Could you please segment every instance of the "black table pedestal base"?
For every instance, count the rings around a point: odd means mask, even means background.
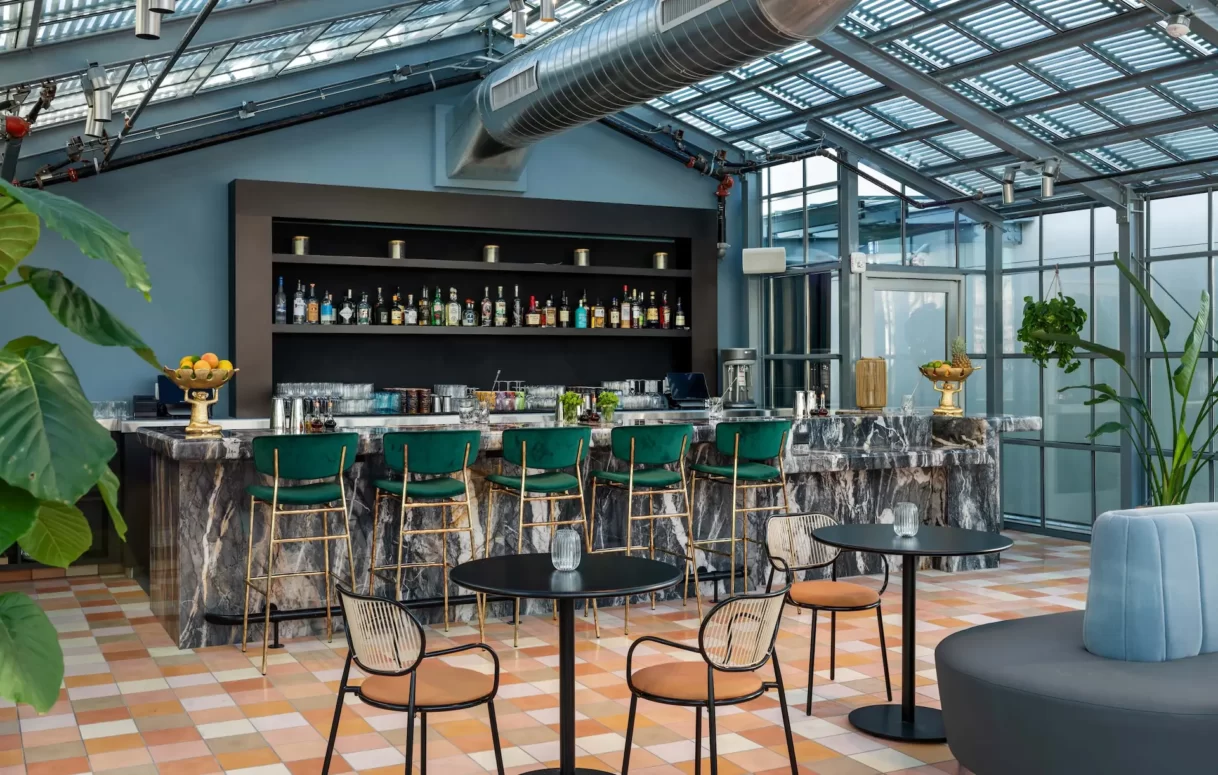
[[[605,771],[594,769],[577,767],[571,771],[572,775],[609,775],[609,771]],[[522,774],[524,775],[563,775],[563,770],[556,768],[543,768],[545,769],[532,770]]]
[[[882,738],[907,742],[946,742],[942,713],[938,708],[914,706],[913,723],[902,721],[902,706],[893,704],[885,704],[862,707],[852,711],[848,717],[852,725],[863,732]]]

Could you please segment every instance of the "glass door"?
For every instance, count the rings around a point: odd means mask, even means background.
[[[961,277],[890,275],[865,275],[862,284],[862,356],[867,357],[884,357],[887,362],[888,407],[900,407],[903,396],[913,394],[916,407],[937,406],[938,399],[929,382],[919,372],[919,367],[930,361],[949,358],[951,343],[961,329]]]

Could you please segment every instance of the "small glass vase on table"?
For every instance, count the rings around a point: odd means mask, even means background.
[[[920,526],[918,508],[915,503],[905,502],[898,502],[894,508],[894,520],[893,527],[896,534],[901,537],[912,537],[916,535]]]
[[[553,567],[559,571],[572,571],[578,568],[582,558],[581,540],[578,531],[570,528],[564,528],[556,531],[554,537],[554,545],[551,555]]]

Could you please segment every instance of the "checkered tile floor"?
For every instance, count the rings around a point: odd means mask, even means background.
[[[266,678],[255,669],[256,648],[247,656],[231,646],[180,652],[151,615],[145,593],[126,577],[53,578],[0,586],[0,591],[22,589],[35,597],[57,626],[66,661],[65,687],[56,706],[45,716],[0,701],[0,775],[70,775],[95,771],[121,775],[203,775],[224,772],[245,775],[318,774],[345,652],[344,639],[297,641],[274,655]],[[778,646],[786,681],[801,772],[834,775],[957,772],[947,745],[895,745],[854,732],[845,716],[853,707],[885,701],[874,613],[839,616],[836,682],[828,680],[828,617],[821,617],[812,719],[803,715],[810,617],[787,612]],[[960,574],[920,573],[918,610],[918,701],[929,706],[938,704],[932,648],[950,632],[985,622],[1083,608],[1087,579],[1088,545],[1018,533],[999,570]],[[508,772],[523,772],[558,758],[557,636],[549,617],[528,617],[522,627],[521,648],[512,650],[510,625],[495,621],[488,628],[488,640],[501,656],[503,676],[496,704]],[[582,766],[619,771],[629,694],[623,676],[628,641],[614,625],[621,612],[601,610],[603,637],[598,642],[581,617],[577,639],[578,745]],[[774,693],[744,705],[719,711],[721,773],[786,773],[787,769],[779,708]],[[404,716],[352,703],[344,713],[333,773],[401,773],[405,737]],[[640,775],[693,772],[693,711],[641,701],[631,770]],[[429,721],[430,771],[450,775],[494,771],[485,708],[437,714]],[[655,634],[678,640],[694,639],[698,625],[692,604],[632,608],[632,635]],[[896,576],[883,601],[895,696],[899,698],[900,580]],[[477,632],[465,626],[428,631],[428,649],[474,641]],[[640,668],[667,658],[642,646],[635,658]],[[456,665],[490,668],[478,657],[462,656]]]

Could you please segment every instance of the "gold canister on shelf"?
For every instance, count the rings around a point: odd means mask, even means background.
[[[405,242],[402,240],[389,240],[389,257],[393,259],[405,259]]]
[[[585,267],[590,266],[590,250],[585,248],[581,248],[574,251],[574,266]]]
[[[309,255],[309,236],[294,236],[292,240],[293,254],[298,255]]]
[[[486,263],[498,263],[500,259],[500,246],[491,244],[483,247],[483,261]]]
[[[856,363],[856,404],[860,410],[881,410],[887,405],[887,395],[886,362],[885,358],[860,358]]]
[[[656,252],[653,256],[653,269],[663,270],[668,269],[668,253],[664,252]]]

